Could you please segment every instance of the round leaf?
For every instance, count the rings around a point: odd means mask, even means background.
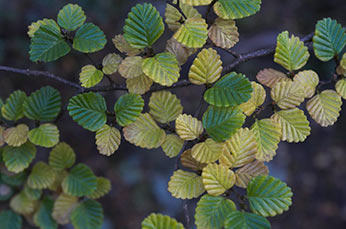
[[[291,79],[286,76],[286,74],[276,70],[274,69],[268,68],[260,71],[256,76],[257,79],[261,84],[270,88],[273,88],[276,84],[276,83],[284,81],[291,81]]]
[[[300,82],[285,81],[284,82],[280,82],[276,84],[275,85],[272,89],[271,92],[271,96],[272,98],[281,109],[288,109],[296,107],[300,105],[304,100],[306,95],[303,89],[299,83]]]
[[[50,153],[49,158],[49,165],[53,168],[58,170],[62,170],[66,168],[70,168],[74,164],[76,159],[76,155],[73,149],[67,144],[63,142],[62,142],[60,143],[59,143],[54,147]]]
[[[97,26],[91,23],[86,23],[78,29],[74,37],[73,42],[73,48],[77,50],[78,51],[85,53],[90,53],[98,51],[104,48],[104,47],[107,42],[106,38],[102,30]]]
[[[54,204],[54,201],[51,199],[46,197],[46,198],[41,201],[40,205],[38,210],[33,217],[35,224],[41,228],[48,229],[54,229],[58,228],[58,224],[57,223],[52,217],[52,212]]]
[[[239,40],[239,36],[238,29],[236,25],[234,20],[225,20],[221,18],[217,18],[214,23],[209,30],[208,36],[216,46],[220,47],[224,49],[229,49],[233,47]]]
[[[184,229],[184,225],[178,222],[174,219],[170,217],[165,215],[152,213],[142,221],[142,229],[154,229],[152,228],[159,229]]]
[[[166,44],[166,52],[168,52],[174,55],[175,55],[176,58],[180,66],[186,63],[188,59],[188,57],[195,53],[198,50],[194,48],[187,48],[177,41],[176,41],[173,37],[169,39]]]
[[[20,146],[21,147],[16,147],[6,146],[3,151],[2,156],[3,160],[5,163],[6,168],[10,171],[16,173],[22,172],[24,169],[28,168],[33,159],[35,158],[36,154],[36,149],[34,145],[29,142],[26,142],[26,143]]]
[[[129,92],[131,93],[140,94],[145,94],[150,88],[153,83],[153,81],[143,73],[139,76],[134,78],[130,78],[126,80],[126,87],[127,87]]]
[[[27,197],[24,192],[20,192],[11,199],[9,204],[12,210],[17,213],[20,214],[26,215],[31,214],[35,211],[35,208],[37,204],[37,200],[33,200]]]
[[[102,66],[103,66],[102,70],[104,74],[110,75],[114,73],[118,70],[119,64],[120,64],[122,60],[121,56],[114,53],[110,53],[103,58],[102,62]]]
[[[1,108],[2,117],[3,117],[8,120],[15,121],[16,121],[24,117],[23,108],[23,104],[27,98],[26,94],[22,91],[21,90],[17,90],[13,92],[7,99],[5,103]]]
[[[203,163],[207,163],[214,162],[218,160],[224,149],[224,144],[222,143],[216,142],[210,138],[205,141],[194,145],[191,152],[192,157],[199,162]]]
[[[175,126],[176,130],[176,132],[182,140],[193,140],[197,138],[202,134],[203,130],[202,122],[195,118],[190,115],[184,114],[180,114],[176,120]]]
[[[52,167],[43,162],[39,162],[35,164],[35,165],[32,169],[27,182],[29,187],[35,189],[43,189],[47,188],[52,185],[55,179],[55,172]]]
[[[189,150],[184,151],[181,156],[180,159],[181,164],[186,168],[188,168],[196,171],[200,171],[208,164],[198,162],[198,161],[193,158],[191,154],[192,149],[187,149]]]
[[[116,34],[112,40],[112,41],[114,45],[120,52],[125,53],[129,56],[134,56],[140,53],[142,50],[134,48],[126,41],[123,34],[118,34],[117,36]]]
[[[109,156],[115,153],[115,152],[119,147],[121,140],[121,135],[119,131],[119,130],[106,124],[103,127],[96,132],[96,144],[100,154],[104,155]]]
[[[224,19],[238,19],[250,16],[256,13],[260,10],[261,4],[261,0],[218,0],[214,5],[214,10],[216,14],[220,17]]]
[[[18,147],[25,143],[27,140],[29,131],[29,127],[25,124],[20,124],[15,127],[9,128],[4,131],[2,135],[3,135],[4,141],[10,146]]]
[[[134,122],[140,115],[143,109],[144,105],[144,101],[140,95],[134,94],[125,94],[120,97],[117,101],[114,106],[114,109],[116,116],[117,123],[122,126],[126,126]]]
[[[183,147],[184,141],[174,134],[168,134],[170,135],[166,135],[166,137],[164,141],[161,146],[162,149],[167,156],[171,158],[176,157],[179,153]]]
[[[128,79],[138,77],[142,75],[143,74],[142,65],[143,61],[142,57],[138,56],[135,56],[131,57],[127,57],[123,60],[119,66],[119,72],[121,76]]]
[[[77,207],[78,201],[78,197],[67,195],[69,194],[61,193],[57,198],[54,203],[53,211],[52,213],[52,217],[60,224],[68,224],[70,220],[70,215],[73,210]]]
[[[73,31],[83,25],[86,19],[84,12],[81,7],[76,4],[67,4],[59,11],[57,19],[58,24],[63,28],[69,31]]]
[[[153,92],[150,98],[149,105],[150,110],[149,112],[155,120],[161,123],[168,123],[175,120],[181,113],[182,115],[183,108],[179,99],[175,95],[168,91],[161,91],[157,92]]]
[[[211,0],[182,0],[180,1],[184,4],[195,6],[208,5],[213,1]]]
[[[97,69],[95,66],[91,65],[85,65],[87,66],[83,66],[79,75],[79,79],[81,83],[81,86],[85,88],[89,88],[94,86],[98,84],[102,81],[104,75],[102,71]]]
[[[22,217],[10,210],[2,210],[0,214],[0,221],[3,228],[10,229],[21,229],[22,227]]]
[[[227,217],[227,219],[225,223],[225,229],[270,229],[271,227],[270,223],[265,217],[261,216],[251,213],[239,211],[232,211]]]
[[[86,197],[93,199],[97,199],[102,197],[108,193],[109,193],[111,189],[111,185],[110,180],[103,177],[97,177],[97,187],[95,191],[91,194]]]
[[[208,32],[207,28],[208,26],[203,18],[189,18],[181,25],[179,29],[173,36],[176,40],[185,46],[191,48],[201,48],[206,42],[208,38]]]
[[[251,179],[257,176],[262,175],[268,175],[269,171],[267,166],[262,162],[256,160],[248,164],[241,168],[236,170],[235,174],[236,176],[236,180],[235,184],[240,187],[242,188],[246,188]]]
[[[336,91],[342,98],[346,100],[346,79],[341,79],[340,81],[339,79],[335,86]]]
[[[240,104],[239,108],[243,111],[243,113],[249,116],[255,111],[257,107],[261,106],[264,102],[266,98],[266,92],[262,85],[259,84],[255,82],[251,82],[251,83],[253,90],[251,97],[247,102]]]
[[[102,207],[100,203],[94,200],[86,200],[73,210],[71,214],[71,222],[75,229],[101,229],[101,228],[103,221],[103,211]]]
[[[311,70],[305,70],[307,71],[302,71],[295,75],[294,78],[294,82],[297,82],[298,84],[303,90],[305,94],[305,98],[310,98],[315,94],[315,90],[317,86],[319,83],[319,77],[316,72],[315,72]]]
[[[202,179],[204,187],[208,193],[210,195],[214,196],[218,196],[222,194],[233,186],[235,182],[235,176],[232,170],[229,169],[225,166],[219,164],[213,163],[211,163],[204,167],[202,173]]]
[[[28,136],[30,141],[36,145],[49,148],[55,146],[59,141],[59,131],[56,125],[48,123],[40,125],[38,128],[33,129],[30,131]]]

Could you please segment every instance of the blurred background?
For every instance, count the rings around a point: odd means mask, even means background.
[[[346,105],[334,127],[322,128],[311,119],[312,133],[304,143],[294,144],[281,143],[276,157],[269,164],[270,174],[285,180],[294,191],[293,206],[281,216],[270,218],[273,228],[305,228],[346,228]],[[65,113],[58,124],[61,132],[61,141],[65,141],[75,149],[78,162],[83,162],[91,166],[96,175],[103,175],[110,179],[113,187],[111,193],[101,199],[105,214],[104,229],[139,229],[141,221],[152,212],[158,212],[172,216],[185,223],[182,201],[173,198],[167,190],[167,183],[174,170],[176,159],[168,159],[161,150],[144,150],[128,144],[124,139],[118,151],[111,158],[99,155],[95,145],[94,134],[85,130],[79,126]],[[56,18],[58,11],[66,4],[72,2],[82,6],[87,16],[87,21],[95,23],[105,32],[108,42],[105,49],[91,56],[100,63],[104,55],[116,51],[111,41],[114,35],[121,33],[125,18],[131,7],[141,1],[133,0],[82,0],[78,1],[52,0],[0,0],[0,65],[49,71],[70,80],[78,82],[78,75],[82,66],[90,63],[84,55],[73,51],[68,55],[52,63],[38,64],[30,62],[28,54],[30,41],[26,34],[28,24],[42,18]],[[275,45],[277,34],[286,29],[295,35],[302,36],[313,31],[317,20],[327,17],[337,19],[344,27],[346,23],[346,0],[263,0],[261,11],[255,15],[245,19],[237,20],[240,34],[240,41],[233,50],[242,53]],[[23,90],[28,94],[45,85],[50,85],[60,90],[65,104],[76,91],[66,86],[46,79],[27,77],[0,71],[0,97],[5,100],[11,92],[17,89]],[[196,86],[189,87],[173,90],[182,101],[185,113],[193,113],[197,108],[203,88]],[[235,70],[244,73],[252,80],[261,69],[271,67],[280,70],[284,70],[273,62],[273,55],[242,64]],[[310,62],[303,68],[316,70],[322,79],[327,79],[333,75],[334,63],[320,63],[311,52]],[[112,92],[103,95],[107,98],[108,109],[112,110],[116,99],[124,92]],[[156,44],[155,51],[164,51],[165,42],[172,34],[168,29]],[[164,16],[165,0],[146,0],[157,7],[163,17]],[[49,152],[41,147],[37,154],[37,160],[46,160]],[[194,215],[195,201],[187,201],[191,219]],[[188,69],[194,57],[191,57],[182,71],[182,78],[186,78]],[[223,56],[224,66],[232,61],[232,56]],[[124,82],[117,74],[113,78],[120,83]],[[269,118],[270,113],[262,115]],[[0,209],[6,207],[0,203]],[[204,12],[203,6],[199,11]],[[28,225],[24,228],[33,228]]]

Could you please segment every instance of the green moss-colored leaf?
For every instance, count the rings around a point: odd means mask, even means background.
[[[22,91],[20,90],[16,90],[18,91],[15,91],[7,98],[5,103],[1,108],[2,117],[3,117],[8,120],[15,121],[16,121],[24,117],[24,112],[23,104],[26,100],[27,98],[26,94]]]
[[[141,112],[142,112],[144,105],[144,101],[140,95],[136,94],[135,94],[130,93],[120,96],[114,106],[114,109],[116,116],[117,123],[122,126],[126,126],[132,123],[139,117]]]
[[[102,71],[97,69],[95,66],[91,65],[85,65],[87,66],[83,66],[79,75],[79,79],[81,83],[81,86],[85,88],[89,88],[94,86],[98,84],[102,81],[104,75]]]
[[[56,125],[49,123],[48,123],[40,125],[38,128],[33,129],[30,131],[28,136],[30,141],[36,145],[48,148],[55,146],[59,141],[59,137],[60,137],[59,131]]]
[[[56,145],[52,150],[49,155],[49,165],[53,168],[58,170],[62,170],[66,168],[70,168],[75,163],[76,157],[74,150],[67,143],[61,142]]]
[[[27,197],[24,192],[21,192],[11,198],[10,202],[10,206],[13,211],[19,214],[27,215],[33,213],[37,204],[37,200],[33,200]]]
[[[238,19],[250,16],[256,13],[260,10],[261,4],[261,0],[218,0],[215,4],[214,6],[214,10],[216,14],[220,17],[224,19]]]
[[[206,42],[208,38],[208,32],[207,28],[208,26],[203,18],[188,18],[180,27],[179,29],[173,36],[176,40],[185,46],[189,48],[201,48]]]
[[[87,196],[89,198],[93,199],[97,199],[102,197],[108,193],[110,192],[111,188],[111,183],[109,179],[102,177],[97,177],[97,187],[93,193]]]
[[[182,148],[184,143],[184,140],[183,140],[176,135],[174,134],[168,134],[170,135],[166,135],[166,137],[164,141],[161,145],[162,150],[163,150],[166,155],[167,156],[171,158],[175,157],[178,155]]]
[[[104,48],[104,47],[107,42],[106,38],[102,30],[97,26],[91,23],[86,23],[78,29],[74,37],[73,42],[73,48],[77,50],[78,51],[85,53],[90,53],[98,51]]]
[[[179,99],[175,95],[168,91],[158,91],[160,92],[155,92],[151,95],[149,103],[150,113],[154,119],[161,123],[168,123],[174,120],[181,114],[182,114],[183,108]]]
[[[22,217],[10,210],[2,210],[0,214],[0,218],[1,226],[5,229],[21,229],[22,227]]]
[[[142,221],[141,228],[144,229],[154,229],[152,228],[159,229],[184,229],[184,225],[178,222],[173,218],[169,217],[170,216],[160,214],[152,213]]]
[[[69,31],[73,31],[83,25],[86,19],[84,12],[81,7],[76,4],[67,4],[60,10],[57,17],[57,21],[60,26],[65,29]]]
[[[271,227],[270,223],[265,217],[261,216],[251,213],[239,211],[233,211],[227,216],[227,220],[225,222],[225,229],[270,229]]]
[[[68,224],[70,221],[70,216],[72,211],[77,207],[78,203],[78,197],[73,196],[63,193],[61,193],[57,198],[54,203],[53,211],[52,213],[52,217],[60,224]]]
[[[95,136],[97,148],[98,149],[100,154],[104,155],[109,156],[115,153],[115,152],[119,147],[121,140],[121,135],[118,129],[117,129],[106,124],[103,127],[97,131]]]
[[[39,162],[35,164],[35,165],[32,169],[27,182],[29,187],[35,189],[42,189],[47,188],[51,185],[52,185],[55,179],[56,174],[52,167],[51,167],[47,164],[43,162]]]
[[[102,207],[100,203],[94,200],[86,200],[73,210],[71,214],[71,222],[75,229],[100,229],[102,225],[103,221],[103,211]]]
[[[38,30],[41,25],[49,25],[53,27],[57,26],[56,25],[56,22],[52,19],[48,19],[44,18],[44,19],[36,21],[37,22],[30,23],[32,24],[28,26],[28,31],[27,33],[30,38],[32,38],[37,30]]]
[[[38,208],[38,210],[33,217],[35,224],[41,228],[42,229],[54,229],[58,228],[58,225],[56,221],[52,218],[52,214],[54,203],[55,202],[51,199],[47,197],[40,202],[39,210]]]
[[[26,142],[26,143],[20,146],[21,147],[16,147],[6,146],[4,149],[2,156],[6,166],[9,171],[13,172],[18,173],[29,167],[30,164],[35,157],[36,153],[36,149],[34,145],[29,142]]]

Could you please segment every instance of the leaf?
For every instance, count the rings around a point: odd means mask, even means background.
[[[275,85],[271,90],[271,96],[272,98],[281,109],[288,109],[293,108],[298,106],[303,102],[305,97],[305,93],[303,89],[298,82],[291,82],[293,81],[288,82],[284,81],[285,82],[280,82],[276,84]]]
[[[199,197],[205,190],[203,186],[202,179],[202,177],[192,172],[188,172],[181,170],[176,170],[171,177],[169,182],[168,185],[168,190],[171,194],[173,197],[183,199],[191,199]]]
[[[223,108],[210,106],[204,114],[202,119],[203,125],[207,132],[214,141],[220,142],[225,140],[231,137],[243,124],[245,120],[245,115],[241,112],[239,108],[235,107]]]
[[[211,163],[204,167],[202,173],[202,178],[204,187],[209,195],[216,196],[218,196],[222,194],[233,186],[235,182],[235,176],[232,170],[229,169],[225,166],[214,163]]]
[[[259,84],[255,82],[251,82],[251,83],[253,90],[251,96],[251,97],[247,102],[240,104],[239,108],[243,111],[243,113],[249,116],[259,107],[263,104],[266,98],[266,92],[262,85]]]
[[[193,140],[197,138],[203,133],[203,129],[202,122],[195,118],[190,115],[184,114],[180,114],[176,120],[175,124],[176,132],[182,140]]]
[[[257,176],[251,180],[247,188],[247,199],[249,200],[251,211],[259,215],[266,217],[281,214],[288,209],[292,202],[291,198],[293,194],[290,188],[283,182],[278,179],[271,176]]]
[[[53,27],[56,27],[56,22],[52,19],[48,19],[44,18],[44,19],[36,21],[37,22],[30,23],[32,24],[28,26],[28,31],[27,33],[30,38],[34,37],[35,32],[38,30],[41,25],[49,25]]]
[[[85,65],[87,66],[83,66],[79,75],[79,79],[81,83],[81,86],[85,88],[90,88],[98,84],[102,81],[104,75],[102,71],[97,69],[95,66],[91,65]]]
[[[236,210],[236,206],[232,200],[225,198],[221,196],[217,196],[217,197],[206,194],[201,197],[197,204],[196,211],[194,218],[195,218],[195,223],[198,229],[214,229],[218,228],[219,229],[223,228],[224,223],[230,213]]]
[[[169,39],[166,44],[166,49],[165,51],[175,55],[176,58],[180,66],[186,63],[188,59],[188,57],[197,51],[196,49],[192,48],[187,48],[177,41],[173,38],[173,37]]]
[[[208,32],[207,28],[208,26],[203,18],[188,18],[180,27],[178,30],[173,36],[176,40],[185,46],[189,48],[199,48],[203,47],[206,42],[208,38]]]
[[[61,108],[61,96],[58,90],[50,86],[46,86],[32,93],[25,101],[23,105],[24,109],[24,113],[25,117],[30,118],[28,119],[43,121],[48,121],[46,122],[52,121],[57,117],[60,112]]]
[[[345,29],[337,21],[330,18],[325,18],[318,21],[316,25],[315,32],[313,39],[313,48],[316,56],[320,60],[325,62],[331,60],[335,56],[336,56],[342,51],[346,44],[346,38]]]
[[[52,215],[53,219],[54,219],[60,224],[68,224],[70,220],[70,215],[73,210],[77,207],[78,201],[78,197],[67,195],[69,194],[61,193],[57,198],[54,203],[54,205]]]
[[[302,142],[310,135],[310,131],[311,129],[309,125],[309,122],[303,111],[298,109],[299,108],[292,108],[294,109],[287,110],[283,110],[275,113],[271,118],[280,124],[280,125],[282,129],[282,135],[281,139],[284,141],[291,142]]]
[[[214,23],[210,28],[208,34],[209,37],[215,45],[224,49],[229,49],[236,45],[237,44],[239,40],[239,36],[238,29],[234,20],[225,20],[221,18],[216,18],[215,22]]]
[[[342,98],[346,100],[346,79],[340,79],[342,80],[338,80],[335,86],[336,91]]]
[[[267,166],[262,162],[256,160],[252,162],[247,164],[243,167],[235,171],[236,180],[235,184],[240,187],[242,188],[246,188],[251,179],[259,175],[268,175],[269,171]]]
[[[64,193],[75,196],[79,196],[80,197],[89,195],[95,191],[97,187],[97,179],[90,168],[84,164],[77,164],[77,165],[73,167],[67,177],[66,176],[62,183],[62,188],[64,192]]]
[[[2,117],[3,117],[8,120],[15,121],[16,121],[24,117],[23,108],[23,104],[27,98],[26,94],[24,92],[20,90],[16,90],[7,98],[5,103],[1,108]]]
[[[24,172],[16,173],[7,174],[3,172],[2,172],[1,176],[1,180],[6,184],[17,187],[22,185],[27,178],[27,174],[26,171],[22,171]]]
[[[61,170],[69,168],[75,163],[76,159],[76,155],[73,149],[68,144],[64,142],[60,142],[53,148],[49,155],[49,165],[53,168],[59,170]]]
[[[298,84],[303,90],[305,94],[305,98],[310,98],[315,94],[315,90],[319,83],[319,77],[317,73],[311,70],[305,70],[307,71],[302,71],[295,75],[293,80],[298,83]]]
[[[131,94],[127,93],[129,94],[125,94],[118,98],[118,99],[114,106],[114,109],[116,116],[117,123],[122,126],[126,126],[134,122],[140,115],[143,109],[144,105],[144,101],[140,95],[135,94]]]
[[[24,193],[29,199],[34,200],[39,200],[41,198],[42,194],[42,190],[38,189],[33,189],[31,188],[27,185],[25,185],[23,191]]]
[[[100,203],[94,200],[86,200],[80,204],[79,205],[79,206],[74,209],[71,214],[71,222],[75,229],[100,229],[102,225],[103,221],[103,211],[102,207]]]
[[[40,26],[34,34],[31,40],[30,50],[29,52],[30,56],[30,60],[35,62],[39,61],[48,62],[53,61],[65,55],[70,52],[71,48],[65,40],[63,35],[62,35],[59,27],[56,22],[50,21],[51,22]]]
[[[160,53],[151,58],[146,58],[143,62],[142,64],[143,72],[150,78],[155,82],[161,85],[166,86],[170,86],[174,83],[177,82],[179,77],[180,77],[179,72],[180,71],[178,63],[174,55],[170,53],[166,52],[162,53]]]
[[[37,202],[36,200],[32,200],[27,197],[24,192],[20,192],[11,198],[9,205],[13,211],[19,214],[26,215],[28,215],[34,212]]]
[[[126,80],[126,87],[127,87],[129,92],[131,93],[140,94],[144,94],[148,91],[149,91],[151,86],[153,83],[153,81],[143,73],[139,76],[134,78],[130,78]]]
[[[123,60],[119,66],[119,72],[121,76],[127,79],[134,78],[142,75],[143,74],[142,65],[143,61],[142,57],[138,56],[134,56],[130,57],[127,57]]]
[[[165,17],[165,21],[169,29],[175,32],[176,31],[180,28],[181,24],[182,23],[180,23],[183,18],[182,14],[176,8],[169,4],[166,4]],[[199,13],[197,9],[190,5],[184,4],[180,1],[180,7],[182,11],[187,18],[202,18],[201,14]],[[176,5],[176,0],[174,2]]]
[[[340,115],[340,114],[342,103],[341,97],[333,90],[326,90],[318,94],[308,101],[306,105],[308,111],[311,117],[319,124],[323,127],[325,127],[333,125],[337,120]]]
[[[120,52],[125,53],[129,56],[134,56],[140,53],[142,50],[134,48],[126,41],[123,34],[118,34],[117,36],[116,34],[112,40],[112,41],[114,45]]]
[[[117,129],[106,124],[103,127],[96,132],[96,142],[97,148],[100,154],[104,155],[109,156],[115,153],[115,152],[119,147],[121,140],[121,135],[118,129]]]
[[[250,16],[256,13],[260,10],[261,4],[261,0],[218,0],[214,5],[214,11],[220,18],[227,19],[238,19]]]
[[[110,53],[104,57],[102,61],[102,66],[103,66],[102,70],[104,74],[110,75],[115,73],[116,72],[117,72],[119,65],[120,64],[122,60],[121,56],[114,53]]]
[[[271,119],[267,119],[257,120],[257,118],[255,122],[251,127],[251,131],[255,134],[257,145],[257,150],[256,159],[260,161],[270,161],[275,156],[281,136],[281,128],[280,124],[276,122]]]
[[[91,194],[86,197],[93,199],[98,199],[102,197],[108,193],[110,192],[111,188],[111,184],[109,179],[102,177],[97,177],[97,187],[95,191]]]
[[[85,93],[72,97],[69,101],[68,107],[67,108],[71,117],[75,121],[80,125],[86,129],[92,131],[96,131],[101,128],[105,124],[107,119],[106,114],[107,109],[105,99],[100,94],[92,92],[88,92],[90,93]]]
[[[65,29],[69,31],[73,31],[83,25],[86,19],[84,12],[81,7],[76,4],[67,4],[60,10],[57,17],[57,21],[60,26]]]
[[[107,42],[106,38],[102,30],[97,26],[92,23],[86,23],[80,27],[77,31],[74,37],[73,42],[73,48],[78,51],[85,53],[90,53],[98,51],[104,48],[104,47]]]
[[[270,229],[271,227],[270,223],[265,217],[261,216],[251,213],[240,211],[232,211],[227,217],[227,219],[225,223],[225,229]]]
[[[2,225],[3,228],[10,229],[21,229],[22,227],[22,217],[10,210],[2,210],[0,214],[0,221]]]
[[[291,79],[286,76],[286,74],[271,68],[267,68],[260,71],[256,76],[257,79],[261,84],[270,88],[273,88],[276,84],[276,83],[284,81],[291,81]]]
[[[160,128],[155,122],[148,112],[144,114],[141,114],[137,120],[123,129],[123,133],[126,140],[133,144],[142,148],[152,149],[153,148],[158,148],[164,141],[166,136],[165,131]]]
[[[141,49],[152,46],[158,39],[164,31],[164,26],[163,21],[159,13],[153,5],[149,3],[145,3],[143,4],[137,4],[136,6],[132,7],[131,11],[128,15],[128,17],[125,21],[124,32],[124,37],[127,42],[134,48]]]
[[[33,168],[28,178],[28,179],[27,183],[30,188],[37,189],[43,189],[47,188],[53,184],[55,179],[55,172],[52,167],[51,167],[47,164],[43,162],[37,162]]]
[[[150,110],[149,112],[155,120],[161,123],[168,123],[175,120],[183,111],[183,108],[179,99],[175,95],[168,91],[161,91],[157,92],[153,92],[150,98],[149,105]]]
[[[51,167],[55,170],[56,173],[54,181],[48,188],[50,190],[54,192],[54,191],[56,192],[60,192],[62,188],[61,187],[62,182],[65,178],[66,176],[67,178],[68,172],[65,170],[59,170],[55,168]]]
[[[193,158],[191,154],[192,149],[187,149],[189,150],[184,151],[181,156],[180,159],[181,164],[186,168],[188,168],[196,171],[200,171],[208,164],[198,162],[198,161]]]
[[[184,4],[195,6],[209,5],[212,1],[213,0],[182,0],[180,1]]]
[[[255,158],[257,151],[257,145],[256,138],[253,132],[247,128],[240,128],[236,133],[231,136],[231,138],[225,141],[225,150],[222,154],[230,154],[233,159],[232,164],[222,156],[220,159],[220,163],[228,167],[236,168],[241,167],[247,164],[252,162]]]
[[[22,145],[26,142],[28,137],[29,127],[25,124],[20,124],[15,127],[9,128],[4,131],[2,135],[3,135],[4,141],[10,146],[18,147]]]
[[[170,216],[160,214],[152,213],[142,221],[141,228],[144,229],[154,229],[152,228],[159,229],[184,229],[184,225],[178,222],[173,218],[169,217]]]
[[[4,127],[0,126],[0,147],[2,147],[5,143],[4,136],[3,136],[5,129]],[[1,155],[0,157],[1,159]]]
[[[166,135],[166,137],[164,141],[161,145],[161,147],[164,152],[168,157],[172,158],[177,156],[183,147],[184,141],[174,134],[168,134],[170,135]]]
[[[36,145],[48,148],[55,146],[59,141],[59,131],[56,125],[50,123],[46,123],[41,125],[37,128],[30,130],[29,134],[28,136],[30,141]]]
[[[274,57],[274,62],[275,62],[279,64],[291,72],[295,70],[297,70],[303,67],[307,62],[310,56],[308,49],[304,44],[303,40],[302,42],[297,36],[296,38],[293,34],[290,38],[288,31],[283,31],[285,32],[280,33],[277,38],[277,44]]]
[[[26,143],[20,146],[21,147],[16,147],[6,146],[3,151],[2,156],[3,160],[5,163],[7,169],[11,172],[18,173],[29,167],[30,164],[35,157],[36,155],[36,149],[34,145],[29,142],[26,142]]]
[[[216,142],[210,138],[209,138],[205,141],[194,145],[191,152],[192,157],[196,160],[201,163],[207,163],[214,162],[218,160],[224,149],[224,144],[222,143]]]
[[[214,49],[210,48],[208,49],[204,49],[198,54],[193,63],[193,64],[190,69],[188,77],[191,83],[199,85],[204,84],[209,84],[213,83],[218,80],[221,76],[222,70],[222,62],[220,59],[220,57]]]
[[[236,73],[237,72],[231,72],[223,77],[215,83],[213,87],[209,89],[204,93],[204,97],[205,101],[212,105],[219,107],[226,107],[235,106],[248,101],[251,97],[251,94],[253,90],[250,82],[245,75]]]
[[[55,202],[51,199],[47,197],[41,201],[40,206],[38,210],[33,217],[33,219],[36,225],[43,229],[54,229],[58,228],[58,225],[56,221],[52,218],[52,214],[54,203]]]

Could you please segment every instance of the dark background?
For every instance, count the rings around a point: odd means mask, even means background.
[[[274,228],[346,228],[346,143],[345,139],[346,111],[343,110],[337,123],[334,127],[322,128],[311,119],[311,136],[303,143],[296,144],[280,143],[276,158],[269,163],[270,174],[286,181],[292,187],[294,194],[292,207],[282,215],[270,219]],[[103,175],[112,180],[112,192],[101,200],[105,214],[104,228],[130,229],[139,228],[142,220],[151,212],[159,212],[175,217],[184,223],[182,200],[174,199],[167,190],[167,183],[174,170],[176,159],[168,159],[161,150],[144,150],[130,145],[123,139],[119,150],[112,157],[99,156],[95,145],[94,134],[85,130],[72,121],[66,113],[58,124],[61,132],[61,141],[65,141],[75,149],[78,162],[83,162],[91,166],[97,175]],[[105,49],[91,56],[100,62],[103,56],[116,50],[110,39],[115,35],[121,33],[127,13],[138,1],[112,0],[82,0],[78,1],[38,0],[0,0],[0,64],[14,67],[47,70],[72,81],[78,82],[78,75],[82,66],[90,63],[86,57],[74,51],[55,62],[44,64],[37,64],[30,62],[28,54],[30,40],[26,35],[27,27],[33,21],[44,18],[56,18],[59,9],[70,1],[82,6],[86,13],[88,21],[100,26],[107,36],[108,42]],[[337,19],[344,27],[346,23],[346,0],[263,0],[262,10],[254,16],[237,21],[240,34],[240,41],[234,49],[241,53],[268,47],[275,44],[277,34],[286,29],[296,35],[303,36],[313,31],[317,20],[327,17]],[[51,85],[60,90],[65,104],[75,91],[67,86],[46,79],[23,76],[0,71],[0,97],[6,99],[11,92],[17,89],[24,90],[28,94],[45,85]],[[192,86],[174,90],[183,103],[185,113],[193,113],[197,108],[202,91],[202,87]],[[273,55],[241,64],[236,70],[246,74],[253,81],[258,71],[267,67],[282,68],[273,62]],[[324,63],[317,61],[311,52],[311,58],[305,69],[315,69],[323,80],[332,77],[333,63]],[[113,105],[122,92],[112,92],[106,94],[108,109],[112,111]],[[167,30],[157,43],[155,50],[161,52],[164,48],[164,41],[173,34]],[[165,0],[150,0],[164,16]],[[46,160],[49,151],[40,148],[37,155],[38,159]],[[186,78],[186,73],[193,59],[191,57],[182,72],[182,78]],[[189,201],[190,214],[193,219],[195,201]],[[223,55],[224,65],[232,61],[231,57]],[[112,76],[120,83],[124,82],[118,75]]]

